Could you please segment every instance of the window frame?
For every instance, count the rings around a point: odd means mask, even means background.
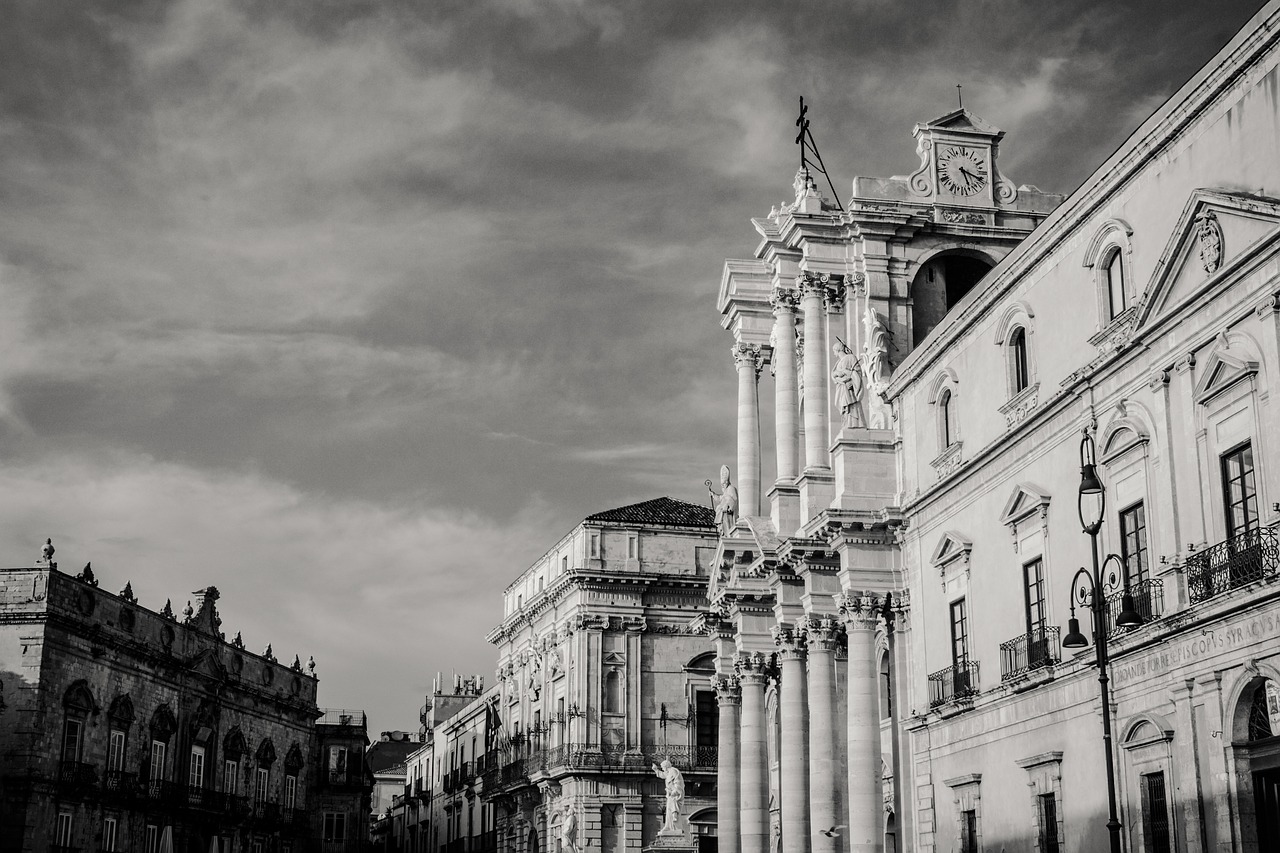
[[[1042,638],[1049,624],[1048,603],[1046,592],[1045,565],[1043,555],[1038,555],[1023,564],[1024,615],[1028,636],[1036,635]],[[1038,618],[1033,619],[1033,610],[1038,611]],[[1035,578],[1032,577],[1032,569],[1035,569]]]
[[[956,442],[954,415],[953,409],[954,395],[951,388],[945,387],[939,393],[937,405],[938,409],[938,425],[940,450],[946,450],[953,446]]]
[[[119,820],[114,816],[104,816],[103,820],[102,837],[102,841],[100,849],[101,853],[116,853],[119,831]]]
[[[1010,369],[1011,396],[1016,396],[1031,387],[1031,378],[1028,339],[1028,334],[1025,326],[1019,325],[1013,328],[1009,334],[1008,342]]]
[[[1248,439],[1219,454],[1219,467],[1222,489],[1223,515],[1228,540],[1261,527],[1261,515],[1258,508],[1258,481],[1257,466],[1252,446],[1252,439]],[[1237,502],[1244,511],[1244,525],[1238,528],[1233,520]],[[1230,470],[1231,462],[1238,457],[1241,461],[1242,469],[1239,477],[1233,476]],[[1239,480],[1242,494],[1239,502],[1232,499],[1232,483]],[[1248,459],[1248,471],[1243,470],[1243,462],[1246,455]],[[1246,483],[1251,485],[1251,490],[1247,494],[1243,491]]]
[[[963,664],[967,665],[970,655],[967,604],[967,597],[963,596],[952,601],[949,606],[950,622],[951,652],[952,666],[958,668]]]
[[[113,727],[109,729],[108,740],[108,750],[106,770],[110,772],[120,772],[124,770],[125,759],[127,752],[127,732],[117,727]]]
[[[1119,534],[1119,555],[1125,567],[1127,582],[1131,586],[1145,582],[1150,579],[1149,539],[1145,499],[1140,499],[1117,511]],[[1136,556],[1137,571],[1129,562]]]
[[[188,769],[188,785],[192,788],[204,789],[206,780],[206,760],[207,754],[204,746],[197,744],[193,744],[190,749]]]
[[[68,848],[72,846],[72,840],[74,831],[73,816],[71,812],[67,811],[59,811],[56,816],[55,831],[55,844],[59,847]]]
[[[1129,309],[1132,298],[1128,284],[1129,278],[1122,249],[1119,245],[1114,245],[1103,251],[1100,265],[1101,275],[1106,294],[1106,305],[1108,310],[1107,323],[1113,322]],[[1117,288],[1121,304],[1118,310],[1116,304]],[[1117,282],[1113,276],[1113,270],[1120,274]]]

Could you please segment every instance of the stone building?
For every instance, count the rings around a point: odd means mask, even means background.
[[[366,716],[362,710],[338,709],[325,709],[315,724],[315,747],[313,764],[319,769],[314,776],[310,802],[310,811],[318,830],[319,844],[314,847],[323,853],[360,853],[366,849],[369,841],[369,824],[374,778],[365,756],[369,745]]]
[[[318,770],[314,755],[317,679],[296,657],[291,665],[276,660],[269,645],[261,656],[247,651],[238,637],[226,641],[216,607],[219,591],[212,586],[197,593],[178,616],[168,603],[158,612],[139,606],[129,583],[118,595],[102,590],[89,565],[76,577],[58,571],[49,543],[35,568],[0,569],[0,848],[25,853],[84,850],[147,853],[303,853],[314,836],[310,806]]]
[[[380,739],[369,747],[366,753],[366,760],[374,779],[374,789],[371,797],[370,812],[375,816],[385,813],[391,807],[393,795],[403,793],[406,777],[405,757],[422,746],[413,733],[402,731],[386,731],[381,733]]]
[[[1108,791],[1114,789],[1122,848],[1134,851],[1280,850],[1280,456],[1280,423],[1269,395],[1280,365],[1280,7],[1272,1],[1065,200],[1013,182],[1000,169],[1001,131],[964,109],[921,124],[913,131],[919,164],[910,176],[856,180],[846,206],[821,197],[807,170],[796,175],[794,200],[752,222],[761,238],[754,259],[727,261],[719,301],[738,373],[739,518],[720,538],[704,625],[718,644],[720,846],[730,852],[1098,850],[1108,848]],[[773,478],[762,495],[759,380],[766,364],[772,369]],[[1074,646],[1107,637],[1112,694],[1104,709],[1093,649]],[[1082,529],[1101,511],[1097,552]],[[1100,590],[1091,589],[1093,553],[1104,559]],[[1100,479],[1104,505],[1081,470],[1087,463]],[[1104,749],[1103,720],[1114,736]]]
[[[705,849],[714,849],[716,704],[709,680],[713,666],[709,643],[690,626],[703,607],[716,537],[711,510],[667,497],[590,515],[519,576],[504,592],[504,619],[488,636],[499,652],[497,710],[502,730],[481,781],[483,798],[496,806],[497,847],[505,853],[553,853],[569,846],[609,853],[636,851],[653,843],[664,818],[663,784],[650,767],[666,758],[683,771],[685,782],[684,814]]]

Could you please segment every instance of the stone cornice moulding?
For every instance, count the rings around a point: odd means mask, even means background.
[[[952,341],[989,313],[991,307],[1102,208],[1138,175],[1146,163],[1184,139],[1184,131],[1235,85],[1250,84],[1249,73],[1280,38],[1280,5],[1269,5],[1252,18],[1208,63],[1135,130],[1126,142],[1052,212],[1036,230],[988,272],[989,284],[958,310],[950,322],[940,323],[921,344],[900,363],[886,390],[886,396],[896,398],[947,351]]]

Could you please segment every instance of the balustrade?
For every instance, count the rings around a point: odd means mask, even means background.
[[[1190,604],[1195,604],[1236,588],[1258,581],[1275,577],[1280,570],[1280,547],[1274,527],[1256,527],[1242,532],[1231,538],[1188,556],[1185,565]]]
[[[1002,681],[1014,680],[1036,670],[1051,666],[1060,661],[1060,628],[1056,626],[1044,626],[1000,644]]]
[[[1157,578],[1130,583],[1129,588],[1135,611],[1141,616],[1144,625],[1163,614],[1163,600],[1162,581]],[[1116,626],[1116,618],[1122,607],[1121,603],[1124,592],[1123,588],[1107,596],[1104,607],[1106,630],[1106,637],[1110,639],[1135,629]]]
[[[964,699],[975,695],[979,689],[979,662],[966,659],[928,676],[930,695],[930,707],[936,707],[947,703]]]

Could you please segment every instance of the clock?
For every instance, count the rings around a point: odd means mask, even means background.
[[[959,146],[946,146],[941,149],[938,156],[938,172],[941,185],[954,194],[966,196],[974,195],[985,187],[987,180],[987,171],[985,163],[976,150]]]

